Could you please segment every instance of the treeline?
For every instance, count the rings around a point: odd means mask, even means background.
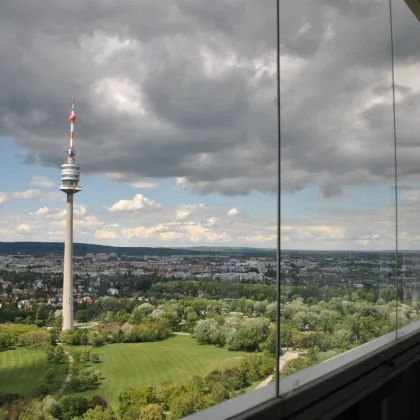
[[[266,318],[246,319],[247,320],[239,319],[235,325],[226,325],[223,318],[219,322],[215,319],[210,319],[200,320],[197,324],[194,330],[194,336],[200,344],[213,344],[220,347],[225,347],[229,350],[234,351],[250,351],[263,350],[269,334],[270,321]]]
[[[246,298],[251,298],[262,301],[267,300],[271,302],[276,300],[276,284],[248,284],[233,282],[224,282],[215,280],[209,281],[200,281],[188,280],[186,281],[172,281],[155,283],[150,287],[149,294],[160,296],[168,295],[172,297],[179,294],[196,297],[202,292],[216,299],[225,298],[235,299]]]
[[[5,349],[16,346],[21,347],[31,346],[38,347],[44,347],[50,345],[54,339],[50,333],[35,326],[30,326],[23,324],[2,324],[0,327],[0,349]]]
[[[306,349],[307,353],[305,357],[288,362],[282,374],[285,376],[312,365],[328,359],[338,354],[365,343],[420,319],[420,305],[412,306],[392,300],[387,302],[382,297],[374,301],[365,290],[358,293],[347,294],[343,297],[335,297],[328,301],[313,301],[309,297],[306,304],[302,297],[295,297],[292,302],[280,303],[280,347],[285,348]]]
[[[91,399],[79,396],[64,396],[58,400],[50,395],[34,399],[32,398],[23,398],[10,394],[5,394],[4,396],[0,395],[0,420],[71,420],[75,419],[86,420],[118,420],[117,414],[108,406],[108,402],[98,395],[94,395]]]
[[[134,325],[127,323],[122,324],[114,322],[100,325],[87,329],[76,328],[61,333],[61,339],[63,343],[74,346],[83,345],[99,346],[111,343],[125,343],[148,342],[164,340],[172,335],[172,328],[163,322],[157,321],[152,321],[138,325]]]

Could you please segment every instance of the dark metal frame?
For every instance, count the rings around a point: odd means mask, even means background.
[[[397,340],[381,349],[339,369],[313,382],[279,398],[275,398],[252,409],[231,418],[233,420],[282,419],[289,420],[330,419],[335,417],[353,405],[364,399],[370,394],[389,383],[398,375],[420,361],[420,331],[416,331],[402,339]]]

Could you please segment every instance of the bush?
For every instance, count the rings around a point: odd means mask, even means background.
[[[55,351],[55,362],[58,363],[65,363],[66,359],[66,355],[64,350],[63,347],[59,346],[58,346]]]
[[[55,373],[54,369],[50,368],[51,369],[48,369],[45,375],[46,382],[49,383],[53,383],[55,378]]]
[[[90,404],[88,399],[83,397],[77,396],[65,396],[60,399],[59,404],[59,409],[60,415],[59,417],[63,420],[71,420],[77,417],[81,416],[90,408]]]
[[[0,349],[4,349],[9,347],[12,346],[12,338],[10,332],[5,330],[3,331],[0,330]]]
[[[44,397],[49,394],[49,390],[48,386],[44,381],[40,382],[36,385],[34,392],[35,397]]]
[[[162,420],[163,418],[163,410],[161,406],[157,404],[150,404],[140,410],[140,419],[145,420]]]
[[[70,380],[68,384],[68,388],[71,390],[75,391],[79,390],[82,386],[81,382],[79,378],[75,376],[73,376]]]
[[[5,394],[0,394],[0,407],[5,405],[10,406],[12,403],[20,398],[20,395],[16,393],[7,393]]]
[[[83,349],[78,358],[80,365],[85,366],[90,360],[91,354],[91,350],[89,349],[85,349],[84,351]]]
[[[100,363],[100,359],[98,353],[92,353],[90,357],[90,361],[93,363]]]
[[[20,346],[26,346],[45,347],[50,344],[50,335],[47,331],[41,330],[33,331],[23,333],[18,336],[18,340],[17,345]]]
[[[98,395],[94,395],[92,398],[91,403],[92,407],[100,406],[103,410],[104,409],[108,407],[108,404],[106,400],[102,397]]]

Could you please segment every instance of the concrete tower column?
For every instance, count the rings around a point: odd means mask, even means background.
[[[62,315],[63,315],[62,331],[73,329],[73,193],[67,193],[66,216],[66,226],[65,235],[64,256],[63,283]]]

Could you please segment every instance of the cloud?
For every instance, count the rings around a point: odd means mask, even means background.
[[[116,182],[122,182],[126,183],[133,188],[140,189],[150,189],[155,188],[159,185],[156,183],[148,182],[139,180],[137,175],[134,173],[112,172],[108,172],[104,175],[108,180]]]
[[[55,184],[51,179],[45,176],[33,176],[29,182],[30,185],[37,187],[53,187]]]
[[[163,206],[159,203],[149,199],[141,194],[136,194],[132,200],[120,200],[111,206],[106,209],[110,212],[135,212],[146,213],[155,211],[159,211]]]
[[[23,234],[27,233],[31,231],[31,227],[27,224],[20,224],[16,229],[16,230],[19,234]]]
[[[275,52],[275,2],[262,9],[259,0],[243,2],[126,1],[123,8],[111,2],[102,3],[100,12],[83,4],[72,6],[40,0],[36,6],[23,8],[19,2],[9,2],[3,6],[0,21],[3,39],[14,39],[13,43],[0,43],[0,55],[9,57],[1,77],[0,135],[10,137],[25,150],[25,162],[57,168],[63,161],[63,152],[56,139],[66,135],[63,125],[68,111],[68,99],[63,97],[62,86],[78,93],[76,143],[84,174],[118,173],[129,183],[148,178],[176,178],[179,187],[201,194],[217,192],[230,196],[247,194],[251,191],[276,193],[277,143]],[[314,0],[310,2],[281,2],[280,9],[282,88],[282,189],[293,193],[313,184],[319,188],[321,198],[330,199],[348,185],[375,185],[391,181],[394,168],[389,56],[389,18],[385,0],[361,2]],[[403,1],[394,4],[398,134],[400,177],[420,180],[420,146],[417,141],[420,86],[418,79],[418,23]],[[68,62],[78,69],[68,81]]]
[[[233,238],[225,232],[216,232],[203,224],[192,222],[181,223],[169,222],[171,223],[162,224],[155,226],[147,227],[141,226],[129,229],[122,229],[121,233],[124,237],[129,239],[134,237],[150,239],[151,238],[166,242],[182,242],[199,243],[197,242],[223,243],[230,242]]]
[[[199,204],[197,205],[183,205],[179,207],[176,211],[176,219],[181,220],[185,219],[194,213],[197,213],[198,211],[203,210],[206,208],[204,204]]]
[[[42,201],[59,200],[64,200],[64,194],[60,192],[45,192],[38,189],[29,189],[27,190],[18,192],[14,192],[12,193],[12,197],[18,199],[38,199]]]
[[[10,198],[8,194],[0,192],[0,206],[1,206],[8,201],[9,201]]]
[[[130,182],[129,185],[134,188],[139,189],[150,189],[158,187],[156,183],[137,181],[139,182]]]
[[[32,199],[40,197],[42,195],[42,191],[35,189],[30,189],[25,191],[19,192],[15,192],[12,194],[14,198],[23,199]]]
[[[235,208],[233,208],[231,209],[227,212],[228,217],[229,216],[235,216],[239,214],[239,210]]]
[[[103,239],[107,240],[109,239],[113,239],[117,238],[117,234],[115,231],[109,230],[97,230],[96,232],[95,230],[94,237],[97,239]]]

